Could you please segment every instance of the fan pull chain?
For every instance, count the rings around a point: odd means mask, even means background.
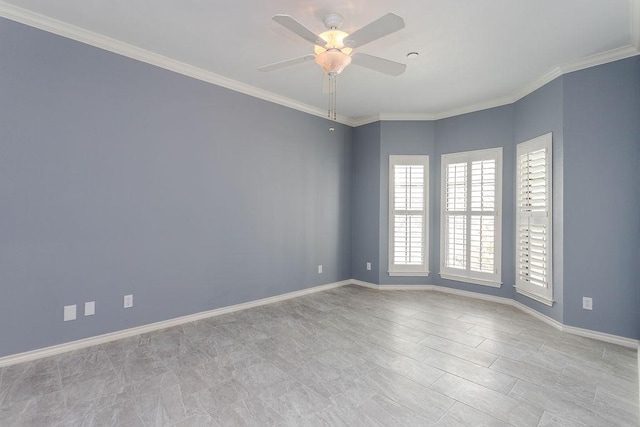
[[[333,89],[333,80],[329,75],[328,77],[328,119],[331,120],[332,118],[332,109],[333,103],[332,105]]]
[[[333,121],[336,121],[337,117],[336,107],[337,103],[337,77],[334,77],[333,100]]]
[[[337,121],[336,105],[337,99],[337,78],[335,77],[328,76],[329,80],[329,97],[328,114],[327,116],[329,120]]]
[[[332,81],[331,77],[327,75],[328,81],[328,112],[327,117],[330,121],[331,120],[331,116],[332,96]]]

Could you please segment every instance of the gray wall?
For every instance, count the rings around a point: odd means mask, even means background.
[[[355,127],[353,143],[352,190],[352,209],[352,274],[354,279],[379,284],[379,253],[380,243],[379,238],[381,225],[380,214],[380,125],[380,121],[356,128]],[[366,262],[372,262],[371,271],[366,271]]]
[[[431,154],[431,200],[432,206],[430,279],[411,278],[405,283],[428,283],[515,299],[567,325],[634,338],[640,338],[640,283],[638,267],[640,260],[640,180],[640,56],[564,75],[513,104],[432,122],[381,122],[380,187],[380,214],[369,212],[370,218],[380,215],[380,271],[378,283],[400,283],[386,275],[388,165],[388,154]],[[440,159],[441,154],[503,146],[503,230],[502,287],[498,289],[442,279],[439,275]],[[515,144],[553,131],[554,157],[554,307],[548,307],[514,292]],[[594,311],[582,310],[582,296],[593,297]],[[354,210],[361,199],[354,194]]]
[[[565,187],[564,316],[565,324],[640,339],[640,325],[638,321],[640,282],[640,58],[636,57],[564,75],[564,183]],[[593,297],[593,311],[582,310],[582,296]]]
[[[502,287],[496,288],[459,282],[441,278],[438,274],[434,275],[434,284],[469,291],[510,298],[513,294],[514,276],[514,224],[513,215],[510,208],[514,202],[515,151],[514,136],[514,105],[508,105],[436,121],[435,127],[436,141],[436,167],[432,173],[432,177],[437,189],[440,189],[441,173],[440,161],[443,154],[499,147],[503,147],[503,180],[502,203],[503,207],[502,224]],[[438,233],[434,235],[431,242],[436,264],[434,271],[439,272],[440,246],[439,225]],[[435,204],[435,223],[440,224],[440,190],[433,200]]]
[[[425,284],[433,284],[432,277],[438,269],[438,264],[433,264],[430,259],[429,267],[431,272],[428,277],[414,277],[388,276],[388,247],[389,231],[388,227],[389,213],[389,155],[429,155],[429,171],[433,170],[436,162],[435,155],[435,127],[434,122],[426,121],[416,121],[402,122],[386,121],[381,123],[380,142],[380,159],[379,168],[380,172],[379,185],[380,200],[379,209],[380,222],[379,245],[379,284],[398,284],[402,285]],[[430,172],[429,191],[430,203],[429,208],[429,236],[431,242],[437,234],[433,204],[435,185]]]
[[[339,125],[330,133],[328,121],[217,87],[8,21],[0,18],[0,272],[0,356],[46,346],[345,279],[352,278],[383,284],[429,283],[514,298],[566,324],[639,339],[640,288],[637,269],[640,264],[640,57],[632,58],[566,75],[511,105],[433,122],[381,122],[353,129]],[[440,279],[439,270],[440,155],[445,153],[503,146],[503,287],[496,289]],[[554,160],[555,307],[549,308],[513,294],[513,220],[515,144],[553,130]],[[390,278],[387,274],[388,154],[429,154],[431,163],[430,278]],[[96,300],[97,315],[62,323],[62,306]],[[123,310],[122,295],[134,293],[135,308]],[[594,297],[594,311],[581,310],[581,296]],[[317,274],[317,264],[324,264],[324,274]],[[372,272],[365,269],[367,260],[373,263]]]
[[[552,227],[553,239],[553,276],[552,280],[554,305],[550,307],[520,294],[514,292],[514,299],[560,322],[563,322],[564,280],[563,266],[564,242],[563,236],[564,220],[564,201],[563,176],[564,172],[563,137],[563,77],[559,77],[515,103],[515,143],[518,144],[550,132],[553,132],[552,151],[553,173],[552,179],[553,193],[552,207],[553,217]],[[503,208],[515,218],[515,203],[509,206]],[[511,277],[509,283],[515,282],[515,277]],[[516,162],[515,152],[511,161]],[[515,224],[511,230],[515,230]]]
[[[351,128],[339,125],[330,133],[328,121],[205,83],[5,20],[0,18],[0,260],[0,352],[1,356],[351,278]],[[62,322],[62,306],[96,300],[96,316]],[[134,308],[122,309],[122,296],[133,293]],[[317,274],[317,264],[324,264],[324,274]]]

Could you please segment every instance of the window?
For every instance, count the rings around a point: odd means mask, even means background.
[[[516,291],[548,305],[553,305],[552,284],[552,166],[552,134],[550,133],[517,145],[516,185]]]
[[[389,161],[389,276],[428,276],[428,155],[390,155]]]
[[[442,155],[441,166],[441,204],[442,208],[441,227],[441,259],[440,274],[442,278],[489,286],[501,287],[501,235],[502,181],[502,148],[490,149]]]

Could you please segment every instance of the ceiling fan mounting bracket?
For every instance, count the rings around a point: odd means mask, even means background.
[[[323,22],[327,29],[338,29],[342,27],[344,20],[343,16],[337,13],[329,13],[324,17]]]

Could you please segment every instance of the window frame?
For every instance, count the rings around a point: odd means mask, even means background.
[[[388,271],[389,276],[429,276],[429,270],[429,162],[429,155],[389,155],[389,176],[388,207],[389,211],[388,222],[389,231],[388,240]],[[395,167],[400,165],[421,165],[424,167],[423,200],[424,200],[422,213],[423,217],[423,244],[422,248],[423,252],[423,263],[419,265],[395,264],[394,255],[395,215],[394,205],[395,195]]]
[[[441,198],[440,239],[440,276],[444,279],[498,288],[502,286],[502,240],[503,236],[502,229],[502,189],[503,147],[494,148],[445,154],[441,155],[441,180],[440,184]],[[481,215],[483,211],[471,211],[471,163],[484,160],[495,160],[495,195],[493,216],[494,220],[494,272],[490,273],[474,271],[470,269],[471,261],[470,257],[471,247],[468,243],[471,239],[471,217]],[[447,217],[448,213],[446,209],[447,165],[457,163],[467,163],[466,196],[466,211],[457,211],[457,215],[462,215],[466,216],[467,229],[465,234],[466,256],[466,269],[462,269],[445,266],[446,254],[446,233]]]
[[[553,306],[553,189],[553,152],[552,133],[548,133],[516,145],[515,189],[515,243],[514,250],[515,272],[515,291],[520,294],[549,306]],[[546,248],[546,262],[547,266],[545,278],[547,285],[541,293],[541,287],[522,280],[519,273],[520,261],[520,247],[519,236],[520,224],[526,216],[535,216],[539,222],[541,218],[546,218],[545,226],[549,244]],[[545,164],[546,194],[546,214],[524,214],[519,207],[519,190],[522,184],[520,157],[525,154],[541,150],[546,149]]]

